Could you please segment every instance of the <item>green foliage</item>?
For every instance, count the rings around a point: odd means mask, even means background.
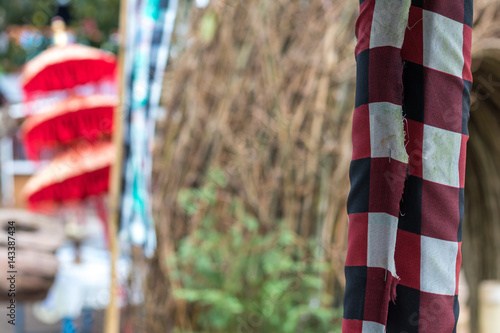
[[[215,15],[211,12],[207,12],[203,17],[202,21],[201,22],[200,32],[200,36],[203,41],[207,43],[211,42],[215,35],[215,34],[217,27],[217,20]]]
[[[8,26],[13,24],[18,25],[30,25],[40,27],[50,24],[50,20],[56,11],[56,1],[52,0],[18,0],[16,1],[2,1],[0,5],[0,26],[3,30]]]
[[[51,19],[55,16],[57,8],[57,2],[54,0],[18,0],[14,1],[3,1],[0,5],[0,27],[4,28],[10,25],[31,25],[39,28],[50,25]],[[100,30],[107,34],[118,27],[120,0],[69,0],[72,18],[75,22],[79,22],[84,19],[91,18],[96,20]]]
[[[113,49],[113,46],[110,46],[108,40],[109,36],[114,30],[118,29],[119,21],[119,10],[120,0],[71,0],[71,14],[74,20],[72,26],[77,30],[79,39],[83,39],[81,42],[97,47],[108,49]],[[103,35],[98,38],[86,35],[81,28],[81,24],[86,19],[93,19],[97,24],[98,30]]]
[[[23,64],[47,48],[51,43],[51,35],[49,27],[52,19],[57,13],[57,2],[53,0],[17,0],[13,1],[1,1],[0,6],[0,31],[6,31],[11,25],[22,26],[32,26],[39,33],[24,37],[22,41],[10,39],[8,47],[0,50],[0,72],[10,72],[18,70]],[[118,29],[120,0],[69,0],[69,5],[71,20],[68,25],[74,33],[77,42],[108,50],[112,52],[117,52],[116,38],[110,38],[111,34]]]
[[[26,60],[27,56],[27,52],[23,48],[18,45],[14,43],[9,43],[8,47],[5,54],[0,55],[0,73],[13,71],[22,66]]]
[[[181,241],[175,257],[170,258],[168,265],[174,268],[171,278],[180,282],[184,288],[174,291],[176,297],[185,300],[192,305],[197,327],[196,332],[210,332],[214,333],[241,332],[305,333],[340,332],[339,320],[341,313],[324,305],[330,303],[329,297],[323,293],[324,287],[320,274],[326,270],[327,265],[319,256],[315,255],[315,245],[304,241],[290,229],[284,221],[280,222],[275,230],[261,233],[258,221],[246,211],[241,202],[237,201],[231,202],[228,209],[223,215],[224,223],[216,216],[223,216],[215,208],[220,206],[222,194],[226,185],[226,179],[220,170],[210,170],[206,185],[200,188],[184,190],[178,194],[178,202],[188,215],[194,216],[203,210],[201,221],[197,229]]]

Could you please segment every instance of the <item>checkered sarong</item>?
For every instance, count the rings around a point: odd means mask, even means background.
[[[152,216],[151,197],[152,150],[156,123],[158,115],[164,73],[169,55],[170,46],[178,5],[178,0],[127,0],[127,20],[124,65],[123,74],[125,79],[125,83],[122,88],[123,112],[122,122],[123,128],[123,140],[122,173],[121,182],[123,190],[120,200],[120,230],[121,238],[126,240],[126,245],[132,244],[142,246],[147,257],[153,256],[156,245],[156,237],[154,223]]]
[[[472,0],[360,0],[360,16],[355,27],[358,42],[355,52],[357,67],[356,101],[353,122],[353,155],[350,170],[351,189],[347,205],[349,220],[348,248],[345,271],[346,279],[343,328],[343,333],[413,333],[455,333],[459,310],[458,299],[458,280],[461,258],[462,223],[464,200],[465,161],[471,85],[470,59],[472,15]]]

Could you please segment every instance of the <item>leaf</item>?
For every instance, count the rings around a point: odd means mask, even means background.
[[[258,230],[259,225],[258,220],[250,216],[244,216],[242,220],[243,225],[249,230],[251,231],[255,231]]]
[[[179,204],[186,214],[190,215],[194,215],[198,210],[198,204],[195,199],[195,190],[185,189],[179,191],[177,196],[177,200]]]
[[[227,181],[226,177],[221,169],[217,168],[211,168],[208,173],[208,178],[210,182],[218,186],[223,188],[227,186]]]
[[[283,230],[282,231],[279,240],[280,245],[281,245],[285,246],[294,244],[296,238],[294,234],[294,233],[287,229]]]
[[[178,290],[174,290],[174,297],[185,300],[193,302],[199,301],[201,295],[199,291],[191,289],[176,289]]]
[[[207,204],[212,205],[215,203],[216,195],[216,190],[208,186],[207,186],[198,190],[197,195],[198,198],[203,202]]]

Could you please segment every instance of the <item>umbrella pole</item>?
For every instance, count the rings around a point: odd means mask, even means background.
[[[95,207],[100,221],[103,227],[104,234],[105,238],[105,244],[107,249],[109,250],[110,248],[110,241],[111,237],[109,221],[109,215],[108,217],[106,206],[104,202],[104,198],[102,196],[98,196],[94,198]]]
[[[111,255],[111,273],[110,300],[106,311],[104,327],[104,333],[119,333],[120,323],[120,314],[117,302],[117,296],[119,289],[117,278],[116,265],[119,254],[118,239],[118,224],[120,204],[121,182],[123,147],[122,105],[123,101],[122,91],[124,84],[124,77],[123,73],[125,48],[126,32],[127,0],[120,0],[120,12],[119,21],[120,37],[117,79],[119,102],[114,112],[114,123],[113,140],[116,151],[116,159],[111,168],[110,182],[109,227],[109,247]]]

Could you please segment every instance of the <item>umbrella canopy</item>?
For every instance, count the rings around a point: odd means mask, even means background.
[[[116,56],[109,52],[83,45],[77,44],[64,46],[55,46],[45,51],[27,63],[24,67],[21,80],[23,89],[28,100],[31,100],[35,93],[69,89],[92,82],[97,82],[107,78],[113,80],[116,68]]]
[[[34,210],[39,209],[50,209],[63,202],[77,202],[88,197],[98,195],[107,192],[109,187],[109,179],[110,167],[115,159],[115,152],[114,145],[110,142],[101,142],[94,145],[88,144],[81,147],[76,147],[63,153],[55,158],[42,170],[28,181],[23,190],[23,195],[27,201],[29,208]]]
[[[22,127],[22,134],[24,141],[27,154],[30,159],[39,159],[42,152],[47,149],[52,150],[64,146],[74,144],[76,140],[83,139],[92,142],[111,135],[112,131],[113,110],[117,103],[117,97],[110,95],[92,95],[84,97],[75,97],[59,102],[54,105],[49,106],[43,111],[27,118]]]

